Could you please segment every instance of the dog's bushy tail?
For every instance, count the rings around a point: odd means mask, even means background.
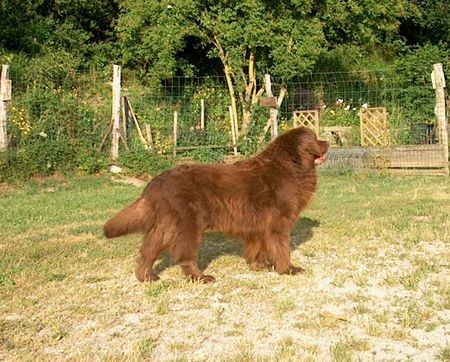
[[[119,212],[106,222],[103,228],[104,234],[107,238],[112,238],[136,232],[143,232],[150,221],[152,217],[150,207],[145,202],[144,198],[140,198],[133,203]]]

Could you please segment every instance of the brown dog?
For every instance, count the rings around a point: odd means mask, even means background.
[[[328,148],[327,142],[317,140],[315,133],[307,128],[303,127],[291,130],[279,136],[261,153],[253,158],[230,165],[182,165],[166,171],[149,182],[140,198],[106,222],[104,229],[105,236],[111,238],[135,232],[142,232],[145,236],[140,250],[141,256],[135,276],[141,281],[160,279],[153,270],[153,264],[162,251],[168,250],[173,258],[182,268],[184,274],[194,280],[212,282],[215,278],[202,273],[198,266],[198,253],[204,231],[219,231],[229,235],[241,237],[245,242],[244,257],[252,270],[273,269],[281,274],[303,272],[302,268],[293,266],[290,260],[289,242],[291,229],[315,192],[317,179],[316,166],[324,162]]]

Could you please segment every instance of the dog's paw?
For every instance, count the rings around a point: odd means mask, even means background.
[[[249,265],[250,270],[255,271],[260,271],[269,270],[273,267],[269,264],[267,264],[257,261],[255,261]]]
[[[198,277],[190,276],[189,279],[194,282],[200,282],[205,284],[207,283],[211,283],[215,282],[215,278],[213,276],[209,275],[202,275]]]
[[[305,269],[291,265],[289,269],[288,274],[293,275],[305,273]]]
[[[150,273],[146,275],[146,277],[145,281],[156,281],[160,280],[160,278],[157,274],[153,273]]]
[[[200,279],[201,282],[204,283],[211,283],[215,282],[215,278],[213,276],[209,275],[203,275]]]
[[[156,281],[157,281],[161,278],[158,275],[153,272],[149,272],[148,269],[142,270],[139,268],[138,268],[135,273],[136,278],[141,282]]]

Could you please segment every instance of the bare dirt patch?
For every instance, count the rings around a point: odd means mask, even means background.
[[[119,183],[136,186],[137,187],[142,187],[146,185],[149,180],[145,180],[139,179],[135,177],[112,177],[112,180]]]

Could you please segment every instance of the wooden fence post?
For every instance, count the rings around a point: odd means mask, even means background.
[[[232,106],[229,106],[229,111],[231,126],[232,139],[233,147],[233,151],[234,155],[236,155],[238,154],[237,149],[237,143],[236,126],[234,121],[233,112]]]
[[[113,73],[112,96],[112,111],[113,125],[112,132],[111,155],[112,159],[115,160],[119,157],[119,148],[120,126],[120,117],[121,95],[120,97],[121,89],[121,67],[118,65],[113,65]]]
[[[177,151],[177,132],[178,116],[178,112],[176,111],[174,111],[173,118],[173,157],[176,157]]]
[[[148,124],[145,124],[146,136],[147,143],[150,150],[153,150],[153,140],[151,128],[150,124],[146,123]]]
[[[270,108],[271,129],[271,138],[273,139],[278,136],[278,122],[277,118],[278,114],[278,109],[276,108]],[[266,93],[268,97],[273,97],[273,93],[271,87],[271,79],[269,74],[265,74],[265,87]]]
[[[2,65],[0,83],[0,151],[6,151],[8,146],[7,129],[7,103],[11,98],[11,85],[10,80],[7,79],[7,74],[9,66],[7,65]]]
[[[446,87],[444,74],[442,64],[440,63],[435,63],[431,75],[433,86],[435,90],[436,100],[435,113],[438,126],[439,143],[443,145],[444,158],[447,162],[446,173],[449,174],[448,159],[449,155],[448,148],[448,142],[447,123],[445,105],[445,95],[444,88]]]
[[[201,102],[201,122],[200,127],[201,125],[201,130],[204,130],[205,126],[205,101],[202,97]]]
[[[123,139],[126,144],[127,141],[127,117],[125,101],[125,97],[121,97],[121,105],[122,123],[122,133]]]

